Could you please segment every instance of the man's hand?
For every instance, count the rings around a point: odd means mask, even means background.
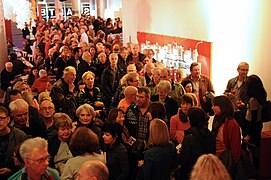
[[[70,83],[69,86],[69,92],[73,93],[75,86],[73,83]]]

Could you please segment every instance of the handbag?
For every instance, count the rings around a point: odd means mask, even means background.
[[[256,170],[252,162],[249,158],[247,154],[242,150],[241,155],[239,161],[235,164],[234,164],[232,156],[232,153],[230,149],[226,149],[219,157],[219,158],[226,168],[233,179],[240,180],[246,180],[255,175],[256,174]]]
[[[219,157],[219,158],[226,168],[228,170],[229,174],[231,174],[232,176],[234,169],[234,164],[231,150],[230,149],[226,149]]]

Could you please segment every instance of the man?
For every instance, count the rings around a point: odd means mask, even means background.
[[[6,62],[5,64],[5,68],[2,70],[1,75],[1,89],[5,92],[7,91],[8,87],[10,87],[14,85],[16,83],[17,79],[16,77],[15,79],[15,69],[14,71],[12,62]]]
[[[131,56],[129,59],[129,52],[126,47],[122,47],[121,46],[120,51],[118,55],[119,61],[118,63],[119,65],[122,69],[126,69],[128,64],[131,62],[132,64],[131,60]]]
[[[156,94],[157,90],[156,88],[155,90],[155,87],[160,81],[161,80],[160,77],[161,68],[159,67],[155,67],[155,69],[154,67],[152,71],[153,77],[153,81],[152,81],[146,86],[149,87],[151,91],[151,95],[152,95]]]
[[[162,68],[160,72],[160,80],[166,80],[170,82],[172,88],[171,89],[171,90],[168,95],[172,98],[176,100],[179,104],[180,100],[180,98],[185,92],[185,91],[182,85],[171,79],[171,73],[170,69],[166,68]],[[158,93],[157,92],[157,84],[154,90],[154,92]]]
[[[127,86],[124,90],[124,94],[125,98],[121,100],[120,101],[118,105],[118,108],[121,108],[125,113],[127,109],[131,104],[136,102],[136,96],[138,91],[136,87],[132,86]]]
[[[40,103],[40,109],[39,111],[41,115],[43,121],[46,126],[47,130],[47,135],[48,139],[49,139],[55,135],[57,133],[56,130],[53,125],[53,117],[55,113],[55,108],[53,103],[49,100],[45,100]]]
[[[76,97],[74,92],[74,88],[75,88],[74,82],[76,78],[76,71],[74,67],[70,66],[69,66],[65,68],[63,73],[63,77],[61,78],[54,84],[52,89],[50,95],[55,106],[55,111],[58,112],[62,112],[68,114],[73,120],[74,121],[76,120],[76,116],[75,112],[77,108]]]
[[[136,97],[136,102],[129,106],[126,112],[126,119],[125,124],[129,131],[131,136],[132,136],[137,139],[143,140],[147,140],[148,138],[149,124],[149,118],[146,111],[147,111],[148,106],[150,103],[150,92],[149,88],[145,87],[140,87],[142,88],[138,88],[137,99]]]
[[[66,65],[69,66],[73,66],[76,70],[77,72],[78,70],[78,66],[82,60],[81,55],[82,57],[82,52],[80,47],[76,47],[73,49],[73,53],[69,60],[67,61]]]
[[[127,69],[127,74],[132,73],[138,73],[139,75],[140,85],[141,86],[146,86],[146,80],[144,76],[140,76],[141,75],[137,72],[136,65],[133,63],[128,65],[126,71]]]
[[[152,62],[148,62],[150,63],[145,64],[145,77],[147,86],[150,82],[154,81],[153,80],[153,76],[152,71],[155,67],[155,66]]]
[[[13,119],[11,123],[11,126],[19,129],[26,133],[26,134],[30,136],[35,137],[39,136],[40,137],[47,138],[46,129],[45,125],[44,124],[41,119],[40,115],[38,113],[38,117],[37,115],[33,116],[33,114],[36,114],[32,111],[33,113],[30,113],[29,106],[25,100],[21,99],[17,99],[11,102],[10,101],[9,107],[11,115]]]
[[[92,161],[87,161],[81,165],[80,169],[76,178],[76,180],[84,179],[95,180],[95,179],[100,180],[107,180],[109,175],[109,173],[108,169],[104,163],[98,160],[90,160]]]
[[[15,71],[15,76],[19,75],[23,75],[26,74],[27,70],[28,72],[28,66],[23,63],[22,61],[17,58],[17,54],[13,52],[14,53],[10,53],[10,58],[9,62],[12,62],[14,71]]]
[[[95,75],[96,71],[96,68],[94,66],[94,62],[93,62],[94,60],[89,52],[84,52],[82,56],[82,61],[79,63],[78,68],[78,74],[77,78],[79,82],[82,78],[82,76],[85,72],[89,71],[92,71]]]
[[[245,62],[240,62],[237,69],[238,75],[238,76],[233,78],[229,80],[225,91],[224,94],[228,96],[233,102],[235,105],[236,110],[237,108],[237,106],[243,105],[243,106],[248,103],[249,98],[247,97],[246,88],[246,84],[245,82],[247,78],[249,69],[249,64]]]
[[[87,28],[84,26],[83,25],[80,29],[80,35],[81,33],[80,42],[84,42],[89,43],[89,39],[87,34],[86,33]]]
[[[193,85],[195,89],[195,93],[199,96],[201,106],[207,113],[211,113],[212,111],[211,106],[212,108],[210,97],[209,99],[210,92],[211,94],[215,93],[212,83],[208,77],[204,75],[201,74],[200,66],[198,62],[193,62],[190,66],[190,73],[192,73],[182,80],[184,81],[187,79],[193,80],[192,81]],[[208,95],[208,99],[207,97]]]
[[[13,155],[16,146],[28,138],[28,137],[25,133],[20,130],[16,128],[9,127],[8,125],[10,122],[10,117],[8,111],[5,107],[0,106],[0,157],[0,179],[6,179],[12,174],[16,172],[16,168],[13,159]]]
[[[128,55],[130,56],[129,59],[130,59],[135,63],[139,62],[143,62],[145,57],[145,55],[139,52],[139,45],[137,44],[132,44],[132,48],[131,51],[132,49],[132,54]]]
[[[19,171],[11,176],[8,180],[19,180],[36,179],[59,180],[59,173],[55,170],[49,167],[48,166],[50,158],[50,156],[48,152],[48,144],[46,140],[42,138],[38,137],[34,138],[31,138],[23,142],[20,148],[20,154],[25,164],[23,168]]]
[[[102,74],[101,83],[101,88],[103,92],[103,100],[106,108],[109,109],[110,106],[113,100],[114,94],[115,94],[119,84],[120,80],[124,75],[125,73],[122,68],[121,68],[117,65],[118,63],[118,55],[115,53],[111,53],[109,57],[110,65],[107,66],[104,70]]]

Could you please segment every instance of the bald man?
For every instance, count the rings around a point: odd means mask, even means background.
[[[138,91],[136,87],[132,86],[127,86],[124,90],[124,94],[125,98],[124,98],[119,102],[118,107],[119,108],[121,108],[125,113],[127,109],[132,103],[136,102],[136,95]]]
[[[104,163],[98,160],[90,160],[92,161],[87,161],[81,165],[80,169],[79,170],[78,174],[76,178],[76,180],[83,179],[81,178],[92,180],[107,180],[109,175],[109,173],[108,169]]]

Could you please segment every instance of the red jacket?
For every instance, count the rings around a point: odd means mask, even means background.
[[[31,91],[35,91],[38,90],[38,93],[43,92],[45,91],[47,86],[47,82],[51,81],[50,80],[50,77],[46,76],[42,76],[44,77],[41,77],[35,80],[32,86],[31,87]]]

